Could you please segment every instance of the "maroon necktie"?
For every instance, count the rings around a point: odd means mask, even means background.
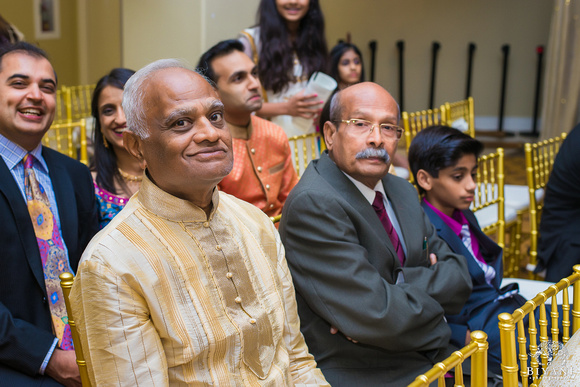
[[[402,267],[404,265],[405,259],[405,255],[398,236],[396,231],[393,226],[389,218],[386,210],[384,204],[382,192],[376,191],[376,195],[372,206],[378,216],[394,247]]]

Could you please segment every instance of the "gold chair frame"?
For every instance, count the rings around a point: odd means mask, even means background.
[[[296,172],[300,178],[306,168],[309,161],[318,158],[319,156],[326,148],[324,140],[320,133],[311,133],[307,134],[289,137],[288,140],[292,149],[294,154],[294,160]],[[301,168],[301,160],[303,163],[303,168]]]
[[[449,126],[457,119],[464,118],[468,125],[468,129],[465,133],[471,136],[471,137],[475,137],[474,110],[474,102],[473,97],[468,97],[467,99],[455,102],[447,102],[443,105],[442,110],[445,116],[444,123]]]
[[[281,214],[278,215],[273,217],[270,217],[270,220],[275,224],[280,222],[281,218]]]
[[[68,318],[68,322],[71,330],[71,334],[73,341],[76,358],[76,362],[78,366],[81,378],[82,385],[86,387],[90,387],[91,385],[88,373],[87,364],[83,356],[82,347],[79,335],[77,331],[76,324],[72,312],[69,298],[70,292],[74,282],[74,276],[70,273],[64,273],[59,276],[60,280],[60,285],[63,292]]]
[[[76,159],[88,166],[88,156],[86,130],[86,120],[83,119],[76,122],[68,122],[53,124],[44,136],[42,140],[43,145],[50,147],[72,158]],[[77,127],[78,129],[78,144],[74,139],[74,132]]]
[[[487,376],[487,354],[488,346],[486,333],[482,331],[475,331],[471,333],[471,341],[468,345],[457,351],[446,359],[434,365],[432,369],[423,374],[418,376],[408,387],[416,387],[429,386],[430,383],[437,381],[439,387],[445,387],[445,374],[455,368],[455,382],[454,386],[464,386],[463,378],[462,363],[471,356],[472,360],[472,366],[471,387],[484,387],[488,385]]]
[[[405,139],[405,144],[407,152],[408,152],[411,142],[418,132],[419,132],[427,127],[434,125],[438,125],[444,122],[445,113],[442,109],[444,107],[430,109],[414,112],[402,112],[402,116]]]
[[[548,323],[545,304],[550,297],[552,305],[557,305],[557,294],[562,292],[563,296],[562,310],[563,315],[562,328],[562,340],[564,345],[569,339],[580,327],[580,265],[574,265],[574,274],[561,280],[536,296],[512,313],[503,313],[498,316],[499,322],[503,381],[505,387],[518,387],[518,369],[523,387],[528,387],[528,376],[532,376],[532,386],[537,386],[541,379],[538,372],[540,365],[537,358],[530,359],[530,365],[531,375],[528,369],[528,357],[527,350],[531,353],[538,353],[538,324],[540,329],[539,340],[541,349],[547,348],[549,338],[547,329]],[[551,308],[551,338],[553,342],[558,342],[559,338],[558,320],[559,316],[558,308]],[[570,321],[570,307],[568,289],[573,284],[573,298],[572,321]],[[529,325],[528,330],[530,341],[528,346],[523,321],[525,315],[529,315]],[[541,364],[544,370],[548,363],[548,353],[543,349],[541,355]],[[539,318],[536,326],[535,312],[539,307]],[[517,341],[519,345],[519,355],[516,350],[516,324],[517,326]],[[572,322],[572,332],[569,331]],[[518,367],[518,357],[521,363]]]
[[[497,204],[498,208],[498,212],[497,221],[482,228],[483,232],[489,235],[497,232],[497,244],[504,249],[505,245],[505,221],[504,188],[505,183],[504,166],[504,148],[497,148],[496,152],[482,156],[478,160],[478,167],[476,175],[476,184],[478,188],[471,209],[474,213],[484,208]]]
[[[69,103],[70,108],[68,109],[69,113],[68,117],[72,120],[78,120],[90,117],[91,115],[91,105],[92,95],[96,85],[92,84],[90,85],[80,85],[67,87],[68,93],[70,97]]]
[[[535,143],[526,143],[524,147],[525,152],[526,174],[529,196],[530,207],[529,207],[530,233],[530,240],[529,259],[530,269],[535,269],[537,262],[537,254],[539,231],[539,223],[542,209],[543,199],[539,201],[536,200],[536,191],[539,189],[545,189],[550,175],[552,171],[555,159],[561,145],[565,139],[567,134],[563,133],[559,136]],[[518,221],[516,235],[516,243],[521,243],[522,224],[523,214],[527,210],[523,210],[518,213]]]

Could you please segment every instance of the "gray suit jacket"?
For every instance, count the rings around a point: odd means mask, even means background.
[[[407,248],[406,264],[402,269],[393,246],[372,206],[326,154],[311,163],[285,203],[280,230],[296,289],[302,330],[309,348],[332,386],[370,385],[399,386],[406,384],[449,354],[450,329],[442,316],[459,313],[471,293],[471,281],[465,258],[451,252],[446,243],[438,238],[435,230],[421,208],[414,188],[405,180],[388,174],[383,180],[385,191],[394,208]],[[438,255],[438,263],[430,267],[427,252],[423,250],[424,237],[428,238],[429,250]],[[330,335],[331,325],[339,329],[340,334]],[[404,283],[396,283],[401,271],[404,278]],[[352,344],[345,335],[359,342]]]

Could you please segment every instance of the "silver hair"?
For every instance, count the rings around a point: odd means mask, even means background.
[[[134,133],[142,139],[149,137],[149,131],[146,120],[144,103],[145,95],[145,85],[155,72],[165,69],[176,68],[182,68],[199,74],[189,63],[184,60],[176,59],[162,59],[151,63],[137,71],[135,74],[130,77],[124,87],[122,105],[127,121],[127,127]],[[210,82],[206,77],[200,74],[206,81]]]

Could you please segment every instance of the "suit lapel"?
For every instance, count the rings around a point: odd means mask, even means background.
[[[391,253],[395,258],[397,255],[395,249],[382,224],[372,206],[366,199],[359,190],[344,174],[329,157],[327,151],[324,151],[315,166],[320,176],[325,179],[328,183],[336,189],[337,193],[344,197],[347,202],[354,207],[369,224],[383,244]],[[399,260],[395,259],[395,265],[400,266]]]
[[[477,262],[476,259],[466,247],[463,243],[460,237],[456,235],[446,223],[430,208],[422,202],[421,205],[427,215],[437,230],[438,236],[446,242],[454,252],[463,255],[466,259],[468,266],[468,268],[474,282],[479,283],[486,283],[485,278],[485,274]]]
[[[491,257],[491,261],[486,259],[487,263],[493,267],[496,272],[496,275],[493,282],[495,287],[499,288],[503,274],[503,250],[490,238],[486,234],[482,232],[475,216],[471,211],[465,210],[463,213],[468,221],[479,243],[480,251],[484,256]]]
[[[36,280],[45,294],[46,292],[42,263],[34,230],[27,206],[23,198],[19,188],[12,174],[0,156],[0,190],[6,198],[15,220],[15,224],[29,265]],[[22,257],[8,257],[11,259],[19,259]]]

